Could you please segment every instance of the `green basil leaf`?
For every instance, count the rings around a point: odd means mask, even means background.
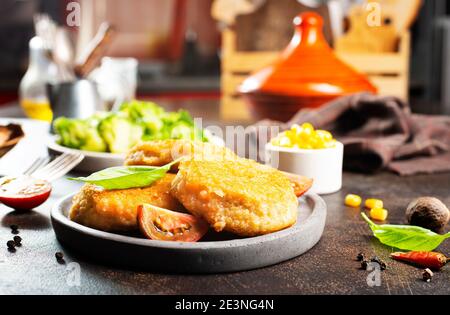
[[[165,175],[170,169],[172,165],[179,162],[179,159],[162,167],[140,166],[124,166],[108,168],[98,172],[94,173],[87,177],[69,178],[71,180],[80,181],[97,185],[109,190],[135,188],[146,187],[165,176]]]
[[[438,247],[445,239],[450,238],[450,233],[443,235],[437,234],[430,230],[415,226],[403,225],[377,225],[368,218],[366,214],[362,213],[363,218],[369,225],[374,234],[374,236],[378,238],[381,243],[393,247],[404,250],[415,251],[431,251]]]

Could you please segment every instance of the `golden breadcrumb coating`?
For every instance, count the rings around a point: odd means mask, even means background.
[[[243,236],[254,236],[274,232],[291,226],[297,221],[298,207],[298,201],[291,183],[285,175],[277,170],[246,159],[240,159],[233,161],[200,161],[194,160],[181,162],[178,173],[172,184],[172,193],[184,206],[192,214],[203,217],[216,231],[228,231]]]
[[[187,156],[197,160],[216,160],[220,161],[227,160],[233,160],[239,158],[233,152],[225,147],[219,146],[212,144],[198,141],[182,140],[160,140],[156,141],[142,142],[138,144],[130,150],[125,161],[125,165],[136,165],[159,166],[165,165],[183,156]],[[177,164],[173,169],[177,170]]]
[[[141,142],[131,149],[126,158],[125,165],[136,165],[159,166],[165,165],[182,156],[188,156],[196,160],[222,161],[229,160],[233,161],[240,159],[236,154],[227,148],[208,143],[185,140],[161,140],[157,141]],[[294,191],[297,197],[299,197],[312,187],[312,179],[298,175],[286,174],[293,185]],[[174,165],[172,171],[178,171],[178,165]]]
[[[105,231],[130,231],[138,229],[137,216],[137,207],[142,204],[147,203],[163,208],[173,210],[184,210],[182,206],[170,193],[171,182],[176,175],[168,174],[165,177],[157,181],[148,187],[117,190],[105,190],[98,186],[90,184],[84,185],[79,193],[74,196],[72,206],[69,217],[72,220],[86,226]]]

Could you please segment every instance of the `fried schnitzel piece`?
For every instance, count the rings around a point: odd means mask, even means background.
[[[70,219],[83,225],[105,231],[130,231],[138,229],[137,216],[137,207],[142,204],[148,203],[165,209],[185,211],[181,204],[170,194],[171,181],[176,177],[172,174],[168,174],[149,187],[118,190],[105,190],[98,186],[90,184],[84,185],[79,193],[73,199],[73,203],[69,214]]]
[[[243,236],[254,236],[274,232],[291,226],[296,222],[298,213],[298,201],[290,181],[284,174],[272,168],[247,159],[241,159],[233,161],[181,161],[179,171],[172,185],[172,193],[185,207],[192,214],[202,217],[217,231],[225,230]]]
[[[136,165],[159,166],[165,165],[183,156],[188,156],[196,160],[215,160],[219,161],[228,160],[233,160],[239,158],[236,154],[227,148],[208,143],[198,141],[182,140],[161,140],[157,141],[142,142],[138,144],[130,150],[125,161],[125,165]],[[175,165],[174,167],[175,171],[179,165]]]
[[[229,160],[233,161],[241,158],[227,148],[208,143],[185,140],[162,140],[158,141],[141,142],[131,149],[126,158],[125,165],[136,165],[159,166],[165,165],[182,156],[189,156],[197,160],[222,161]],[[296,196],[299,197],[312,187],[312,179],[302,176],[285,173],[286,176],[291,180]],[[178,165],[174,165],[173,170],[178,170]]]

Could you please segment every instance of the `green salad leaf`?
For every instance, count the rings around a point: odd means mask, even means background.
[[[100,112],[86,119],[74,119],[63,117],[56,119],[53,126],[58,138],[58,144],[71,148],[90,151],[120,153],[125,153],[139,141],[175,139],[183,139],[196,140],[208,142],[208,138],[202,129],[196,127],[193,119],[189,113],[183,109],[176,112],[166,112],[163,108],[152,102],[134,100],[123,103],[118,112]]]
[[[72,119],[63,117],[57,118],[54,122],[54,130],[59,136],[59,143],[67,147],[72,148],[89,151],[100,152],[106,151],[107,147],[106,143],[99,133],[98,130],[98,124],[103,117],[97,115],[85,120]]]
[[[443,235],[437,234],[430,230],[416,226],[404,225],[377,225],[368,218],[366,214],[362,213],[362,216],[373,232],[375,237],[377,237],[382,244],[404,250],[415,251],[431,251],[438,247],[444,240],[450,238],[450,233]]]
[[[141,139],[143,134],[143,128],[137,124],[129,121],[127,117],[119,113],[117,114],[112,114],[104,119],[99,123],[98,128],[99,133],[106,143],[110,153],[123,153],[128,151],[132,147],[138,143]]]
[[[161,167],[141,166],[125,166],[113,167],[94,173],[87,177],[69,178],[71,180],[94,184],[102,187],[108,190],[135,188],[147,187],[163,177],[170,169],[173,164],[177,163],[181,160],[179,159]]]

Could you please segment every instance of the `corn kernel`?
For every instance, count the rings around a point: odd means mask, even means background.
[[[365,202],[365,207],[368,209],[379,208],[383,209],[384,205],[383,201],[379,199],[367,199]]]
[[[325,140],[318,137],[315,137],[311,139],[311,144],[312,144],[314,148],[318,149],[322,149],[326,148],[326,142]]]
[[[295,142],[295,135],[293,135],[291,131],[287,131],[283,133],[282,138],[289,139],[289,143],[292,144]]]
[[[333,139],[333,140],[326,142],[325,147],[326,148],[332,148],[336,147],[336,145],[337,141]]]
[[[331,133],[327,131],[323,130],[316,130],[316,135],[325,142],[333,140],[333,137]]]
[[[281,139],[280,137],[279,144],[280,146],[287,147],[291,146],[292,143],[289,137],[285,136],[284,135]]]
[[[353,194],[348,194],[345,198],[345,205],[347,206],[356,208],[360,206],[362,202],[362,200],[360,196]]]
[[[380,208],[372,208],[370,212],[370,217],[375,220],[380,221],[384,221],[386,220],[388,216],[388,212],[386,209]]]
[[[301,126],[297,125],[299,124],[294,124],[293,126],[292,124],[291,130],[295,132],[296,133],[300,133],[301,131]]]
[[[275,138],[271,140],[271,144],[278,146],[296,148],[312,150],[313,149],[322,149],[331,148],[336,146],[336,140],[333,138],[332,134],[327,131],[321,130],[315,130],[312,124],[308,123],[305,123],[300,126],[297,124],[292,125],[290,129],[286,131],[281,133]]]
[[[314,128],[312,124],[310,123],[303,123],[301,127],[303,131],[307,133],[311,133],[314,132]]]

